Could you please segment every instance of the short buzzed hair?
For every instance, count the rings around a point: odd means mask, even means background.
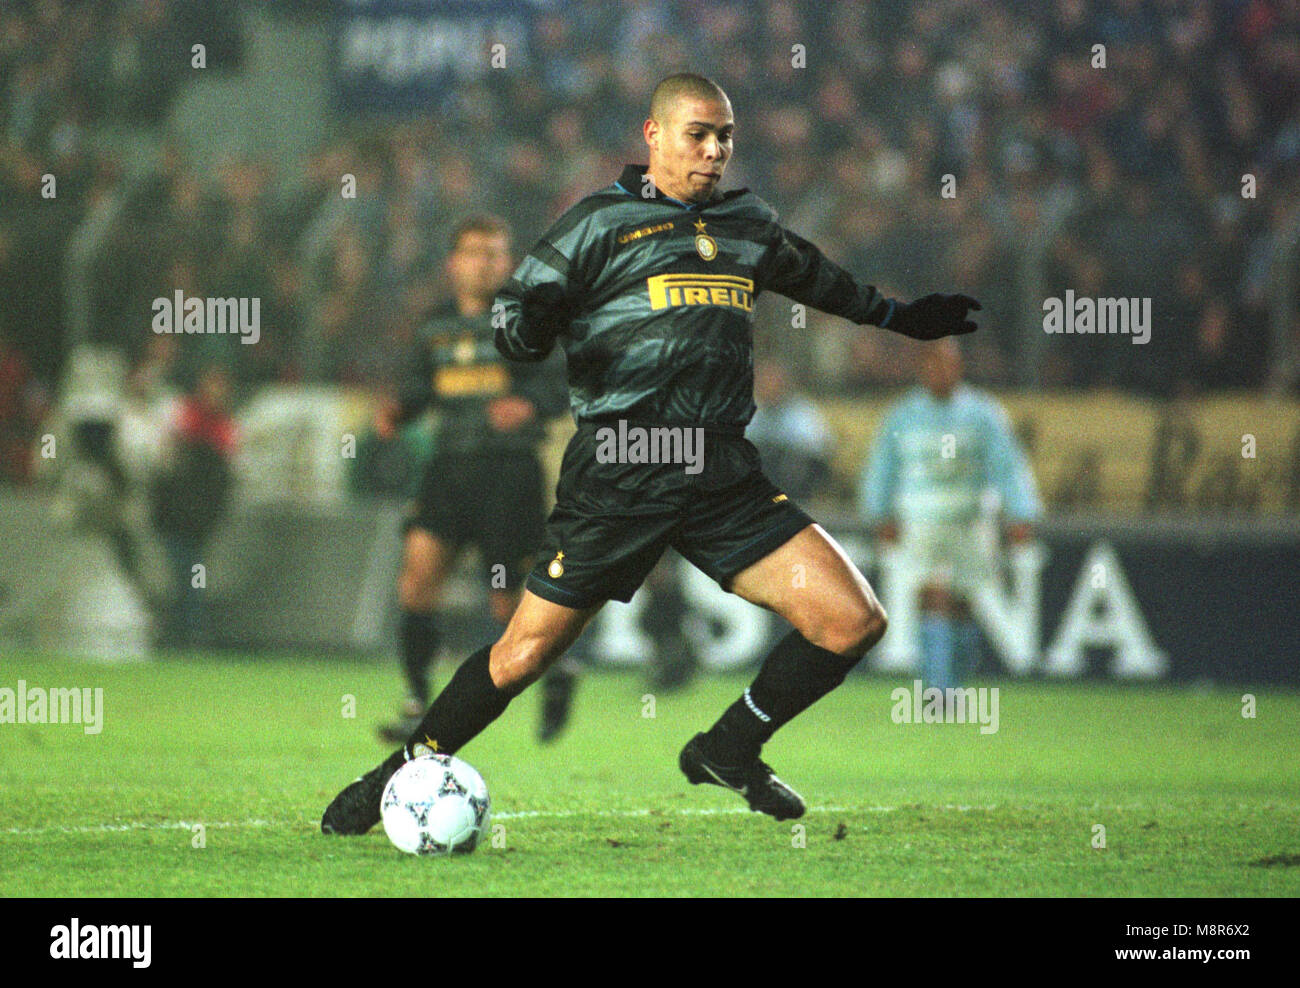
[[[450,248],[453,252],[459,247],[462,240],[468,233],[482,233],[490,236],[497,235],[504,236],[508,242],[512,240],[512,233],[511,228],[507,221],[498,216],[486,212],[469,216],[457,223],[450,236]]]
[[[662,79],[656,86],[652,94],[649,114],[650,118],[662,123],[668,112],[677,100],[684,97],[705,100],[714,100],[729,104],[729,100],[723,88],[707,77],[692,73],[678,73]]]

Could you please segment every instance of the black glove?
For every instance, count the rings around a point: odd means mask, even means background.
[[[520,329],[520,334],[529,345],[537,349],[548,348],[560,334],[567,332],[570,323],[577,309],[562,287],[555,283],[546,283],[528,290],[521,298],[521,313],[523,325]]]
[[[931,340],[974,332],[977,327],[973,321],[966,318],[967,310],[979,311],[982,307],[976,299],[960,294],[930,294],[910,303],[896,303],[894,311],[882,327],[919,340]]]

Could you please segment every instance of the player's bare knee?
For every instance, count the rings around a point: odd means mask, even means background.
[[[835,654],[854,659],[860,658],[882,638],[887,627],[887,616],[883,608],[876,599],[872,597],[839,607],[834,613],[800,630],[805,638],[814,644]]]
[[[522,648],[506,634],[490,649],[489,664],[490,676],[497,687],[503,689],[513,687],[527,681],[531,657],[526,649]]]
[[[846,609],[836,622],[831,635],[831,644],[822,646],[837,654],[852,658],[860,658],[880,641],[887,629],[887,616],[882,606],[874,598],[861,602],[850,609]]]
[[[886,633],[889,621],[888,614],[878,600],[873,600],[871,611],[871,645],[875,646]]]
[[[853,653],[859,657],[875,646],[883,638],[888,626],[888,617],[883,607],[878,601],[873,598],[866,602],[857,622],[857,639]]]
[[[513,636],[508,632],[492,648],[490,653],[489,670],[494,684],[500,688],[523,689],[539,679],[551,662],[558,657],[543,639],[534,637],[522,638]]]

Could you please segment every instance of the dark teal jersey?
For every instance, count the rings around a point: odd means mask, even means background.
[[[523,323],[522,302],[525,293],[547,283],[559,286],[574,303],[569,329],[559,339],[567,358],[571,411],[578,422],[624,418],[671,425],[698,425],[742,429],[754,413],[752,329],[753,304],[763,290],[772,290],[802,304],[860,323],[876,323],[892,311],[890,302],[825,257],[817,247],[780,225],[775,210],[746,188],[717,194],[701,206],[671,199],[643,181],[646,166],[628,165],[617,181],[569,208],[535,245],[496,298],[496,348],[515,361],[544,359],[554,344]]]
[[[563,412],[566,398],[560,356],[532,366],[505,361],[494,345],[491,313],[465,317],[450,303],[437,310],[421,329],[410,380],[402,390],[399,420],[406,420],[433,404],[440,412],[434,447],[437,455],[490,454],[533,451],[544,438],[544,421]],[[518,429],[504,434],[492,428],[487,419],[487,405],[494,399],[512,394],[532,401],[537,417]]]

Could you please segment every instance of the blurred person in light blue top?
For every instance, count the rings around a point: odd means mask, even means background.
[[[973,670],[978,660],[979,635],[971,615],[971,602],[982,586],[998,579],[998,541],[985,522],[991,506],[997,505],[1010,543],[1028,543],[1041,508],[1033,477],[1003,409],[992,396],[962,382],[962,352],[952,339],[927,345],[919,363],[919,383],[887,411],[860,476],[859,510],[873,527],[883,548],[896,550],[919,588],[919,648],[926,685],[940,689],[959,686],[964,673]]]
[[[821,493],[830,479],[833,436],[829,426],[813,402],[798,390],[788,368],[771,360],[756,361],[754,377],[754,395],[756,411],[746,430],[746,437],[759,450],[764,470],[771,480],[795,501],[804,501]]]

